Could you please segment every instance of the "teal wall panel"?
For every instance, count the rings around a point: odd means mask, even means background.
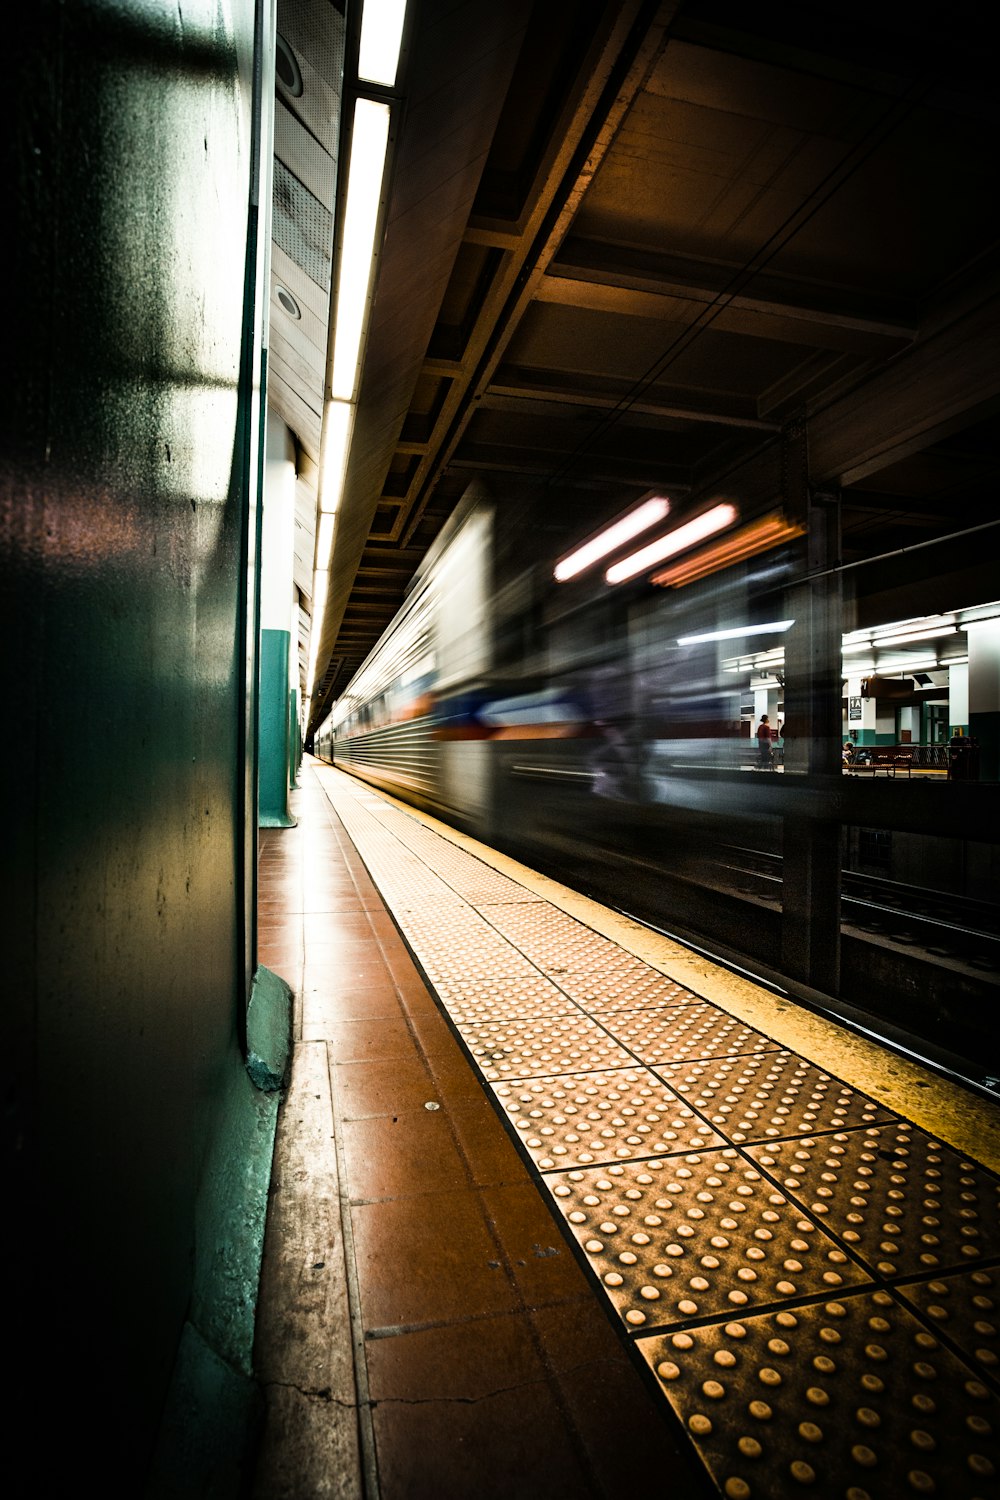
[[[289,730],[291,753],[289,772],[289,787],[296,790],[299,785],[297,778],[302,756],[301,734],[299,722],[298,691],[293,688],[289,695]]]
[[[246,794],[253,743],[240,731],[247,686],[247,527],[251,512],[244,295],[251,158],[254,18],[253,0],[193,0],[186,5],[40,0],[17,11],[11,77],[16,128],[4,133],[4,158],[18,222],[0,417],[0,599],[3,635],[2,692],[17,733],[5,733],[5,921],[10,931],[6,1098],[8,1183],[22,1219],[13,1237],[18,1310],[24,1310],[18,1381],[32,1400],[61,1380],[59,1453],[80,1472],[99,1459],[100,1487],[107,1493],[139,1493],[189,1307],[198,1252],[196,1202],[241,1061],[242,1008],[246,994]]]
[[[262,629],[260,633],[260,670],[258,711],[259,733],[259,823],[261,827],[291,827],[296,823],[288,808],[289,771],[291,754],[289,702],[289,664],[290,632],[285,630]]]

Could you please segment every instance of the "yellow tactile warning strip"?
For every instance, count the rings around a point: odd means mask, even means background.
[[[811,1494],[862,1500],[939,1491],[986,1500],[1000,1470],[1000,1384],[997,1355],[1000,1302],[1000,1181],[983,1161],[995,1161],[996,1112],[932,1076],[855,1037],[838,1050],[835,1028],[787,1005],[670,944],[649,943],[631,923],[620,942],[607,912],[545,881],[440,828],[338,772],[321,771],[321,781],[387,903],[603,1296],[728,1499]],[[965,1110],[981,1122],[981,1150],[966,1146]],[[900,1108],[903,1079],[914,1092],[920,1110]]]

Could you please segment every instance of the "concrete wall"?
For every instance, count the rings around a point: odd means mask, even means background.
[[[240,386],[252,125],[253,0],[36,0],[15,10],[6,182],[15,202],[15,271],[7,286],[0,492],[4,815],[5,1115],[9,1146],[7,1240],[19,1262],[6,1290],[23,1340],[11,1363],[26,1403],[59,1437],[37,1455],[39,1482],[61,1459],[105,1493],[139,1494],[189,1303],[196,1256],[195,1211],[202,1171],[242,1059],[239,1039],[245,993],[245,627],[240,608],[245,586],[247,379]]]

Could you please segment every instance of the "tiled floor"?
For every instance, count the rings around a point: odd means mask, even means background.
[[[443,1016],[421,978],[351,842],[307,762],[293,800],[297,828],[263,833],[260,862],[260,961],[286,978],[295,993],[293,1077],[281,1111],[259,1307],[256,1364],[268,1410],[254,1488],[255,1500],[311,1500],[329,1496],[392,1500],[551,1500],[617,1496],[667,1474],[675,1496],[713,1494],[682,1433],[644,1382]]]
[[[306,764],[296,829],[268,836],[261,856],[262,961],[287,977],[297,995],[293,1079],[281,1118],[260,1305],[257,1362],[269,1409],[255,1496],[611,1496],[653,1482],[678,1497],[810,1494],[864,1500],[945,1489],[973,1500],[988,1493],[999,1468],[1000,1229],[997,1180],[966,1147],[973,1110],[958,1090],[943,1100],[941,1119],[957,1121],[956,1149],[909,1121],[897,1063],[866,1042],[867,1093],[854,1082],[857,1049],[838,1068],[814,1053],[809,1018],[765,995],[727,1009],[706,971],[661,965],[554,904],[532,882],[343,776]],[[438,997],[431,997],[368,876],[372,873]]]

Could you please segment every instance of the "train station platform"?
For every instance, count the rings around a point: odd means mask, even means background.
[[[286,978],[295,995],[291,1080],[280,1112],[257,1322],[255,1367],[267,1404],[254,1500],[605,1497],[656,1489],[675,1496],[982,1497],[997,1493],[1000,1453],[1000,1120],[997,1105],[581,896],[340,772],[306,758],[293,804],[298,826],[263,834],[260,857],[260,961]]]

